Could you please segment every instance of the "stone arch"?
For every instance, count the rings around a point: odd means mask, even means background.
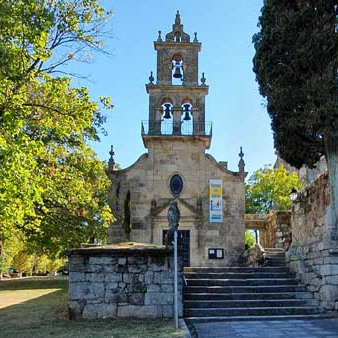
[[[186,96],[182,98],[180,103],[181,105],[189,103],[190,104],[194,107],[195,105],[195,103],[192,97]]]
[[[166,95],[164,95],[160,97],[157,103],[157,106],[160,107],[165,103],[169,103],[173,105],[174,107],[174,101],[175,101],[173,97]]]
[[[183,56],[184,55],[180,52],[175,52],[177,53],[173,53],[171,60],[172,68],[172,84],[175,85],[183,85],[184,81],[185,68],[185,64]]]

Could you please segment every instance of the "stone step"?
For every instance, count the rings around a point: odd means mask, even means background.
[[[304,292],[308,290],[304,286],[298,285],[268,285],[266,286],[186,286],[183,292],[192,293],[250,293],[267,293],[288,292]]]
[[[275,315],[271,316],[267,315],[251,316],[220,316],[198,317],[185,317],[185,320],[191,323],[203,323],[214,322],[235,321],[266,321],[277,320],[281,321],[290,320],[317,320],[330,319],[334,318],[334,314],[313,314],[303,315],[297,314],[299,315]]]
[[[285,252],[285,249],[283,248],[264,248],[264,251],[266,252],[270,251],[268,252]]]
[[[281,273],[288,272],[288,270],[284,267],[275,267],[277,268],[271,267],[185,267],[184,270],[184,274],[187,273],[193,273],[191,272],[200,273],[231,273],[229,272],[236,273],[236,272],[243,273],[253,273],[264,272]]]
[[[199,272],[188,272],[190,273],[185,273],[185,278],[188,279],[254,279],[261,278],[259,279],[270,278],[294,278],[294,274],[284,272],[280,273],[266,272],[253,272],[249,273],[243,272],[213,273],[205,272],[207,273]]]
[[[184,300],[184,307],[186,310],[192,308],[239,308],[248,307],[252,308],[261,307],[291,307],[310,306],[308,300],[296,299],[266,299],[256,300],[247,299],[243,300]],[[315,304],[311,304],[312,306]]]
[[[271,299],[286,299],[290,300],[295,298],[302,299],[311,298],[311,294],[303,291],[304,295],[300,296],[301,292],[277,293],[236,293],[212,293],[208,292],[194,293],[190,293],[186,292],[184,295],[184,300],[240,300]]]
[[[266,266],[277,267],[286,267],[286,263],[283,261],[277,261],[267,260],[266,265]]]
[[[289,307],[254,307],[232,308],[220,308],[216,307],[210,308],[184,308],[184,315],[187,317],[203,317],[226,316],[252,316],[263,315],[267,316],[284,315],[303,315],[316,314],[320,313],[317,307],[311,306],[293,306]]]
[[[255,279],[218,279],[186,279],[187,286],[265,286],[272,285],[276,286],[281,285],[297,285],[298,283],[296,279],[290,278],[267,278],[263,279],[259,278]]]

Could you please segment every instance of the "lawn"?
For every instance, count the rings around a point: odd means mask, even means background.
[[[67,338],[76,337],[86,338],[93,337],[97,338],[101,337],[120,338],[139,338],[184,337],[182,330],[175,330],[171,321],[153,320],[116,320],[86,321],[71,321],[67,319],[67,291],[68,281],[64,278],[55,278],[41,277],[39,278],[29,278],[12,280],[0,281],[0,337],[30,338],[41,337],[63,337]]]

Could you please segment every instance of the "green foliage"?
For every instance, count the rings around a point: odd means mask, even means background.
[[[96,0],[79,0],[75,1],[57,0],[0,1],[0,205],[0,231],[5,242],[9,240],[13,233],[19,233],[22,241],[29,242],[29,252],[46,254],[50,257],[57,257],[61,250],[78,245],[93,238],[104,239],[107,226],[113,218],[107,203],[107,188],[110,184],[105,172],[106,167],[86,143],[98,140],[104,120],[98,103],[91,101],[87,87],[75,88],[71,86],[71,76],[56,77],[56,73],[65,74],[61,66],[75,58],[80,59],[90,50],[98,50],[102,49],[101,34],[103,26],[110,14],[98,5]],[[100,104],[107,108],[112,108],[110,98],[100,98]]]
[[[256,51],[254,59],[254,68],[260,88],[260,92],[267,100],[267,109],[272,121],[275,144],[282,158],[299,169],[304,163],[311,167],[318,161],[323,154],[327,155],[327,146],[333,139],[336,146],[338,142],[338,116],[337,87],[338,52],[338,0],[318,0],[314,1],[302,0],[265,0],[262,10],[262,15],[259,19],[260,32],[255,35],[253,39]]]
[[[254,173],[252,179],[250,179],[250,183],[246,185],[246,213],[257,214],[267,214],[271,210],[286,210],[290,209],[292,202],[290,198],[290,193],[292,188],[301,189],[303,185],[295,172],[289,173],[282,164],[278,168],[272,169],[268,167],[259,170]]]
[[[0,257],[0,273],[8,272],[9,268],[13,268],[20,273],[26,273],[30,275],[33,273],[41,273],[52,272],[57,271],[58,268],[65,265],[66,260],[64,257],[56,258],[53,257],[51,258],[46,255],[38,255],[33,252],[31,248],[28,243],[22,240],[19,235],[18,237],[12,236],[4,242],[3,251]]]
[[[259,84],[261,94],[267,99],[267,109],[272,121],[275,145],[282,158],[292,165],[298,168],[305,164],[312,168],[322,155],[326,157],[329,174],[332,213],[328,221],[337,231],[338,223],[338,102],[337,98],[338,82],[338,0],[265,0],[262,10],[262,15],[259,19],[260,32],[255,35],[253,39],[256,51],[254,59],[254,68]]]
[[[13,259],[18,253],[22,247],[22,246],[18,240],[14,237],[11,238],[13,239],[6,241],[3,242],[2,251],[0,257],[0,274],[9,271],[7,270],[11,267],[13,260]]]
[[[132,229],[131,224],[131,215],[130,204],[130,200],[131,196],[130,191],[128,191],[124,202],[124,222],[123,224],[125,232],[128,234],[130,233]]]
[[[252,247],[256,244],[256,240],[254,235],[251,230],[246,230],[245,233],[245,245],[247,248],[251,248]]]

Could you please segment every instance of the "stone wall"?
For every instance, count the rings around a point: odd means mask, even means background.
[[[162,244],[163,232],[168,229],[167,211],[171,200],[177,200],[181,215],[179,230],[190,231],[190,266],[225,266],[243,263],[245,225],[244,221],[245,205],[245,173],[232,172],[218,162],[210,155],[205,153],[203,140],[193,139],[171,139],[170,141],[160,138],[152,143],[149,149],[149,153],[142,156],[133,166],[113,173],[112,178],[113,183],[110,194],[110,202],[116,221],[110,228],[108,240],[110,244],[122,241],[119,232],[123,234],[122,225],[124,221],[124,204],[128,190],[131,197],[130,205],[132,230],[130,234],[130,240],[132,241]],[[209,179],[223,179],[223,223],[209,223]],[[183,181],[183,190],[179,196],[173,196],[169,188],[170,179],[175,174],[180,175]],[[224,249],[224,259],[213,260],[208,258],[208,248],[215,248]]]
[[[251,248],[246,250],[244,254],[245,261],[245,265],[251,267],[255,267],[264,266],[266,262],[266,254],[263,247],[259,244],[257,244]]]
[[[290,244],[292,239],[291,220],[291,215],[290,211],[273,211],[268,214],[245,214],[245,226],[246,230],[259,230],[260,236],[260,243],[263,248],[287,248]]]
[[[322,306],[328,310],[338,310],[338,256],[337,243],[334,241],[327,241],[327,235],[326,214],[330,203],[327,173],[324,173],[303,191],[299,193],[297,200],[294,203],[292,213],[292,244],[286,254],[287,263],[290,269],[295,273],[297,278],[302,281],[319,301]]]
[[[69,313],[70,319],[95,319],[121,317],[154,318],[173,318],[174,284],[174,276],[172,252],[162,246],[146,246],[129,242],[128,245],[98,247],[74,249],[69,252]],[[179,315],[182,316],[182,273],[179,272]]]

